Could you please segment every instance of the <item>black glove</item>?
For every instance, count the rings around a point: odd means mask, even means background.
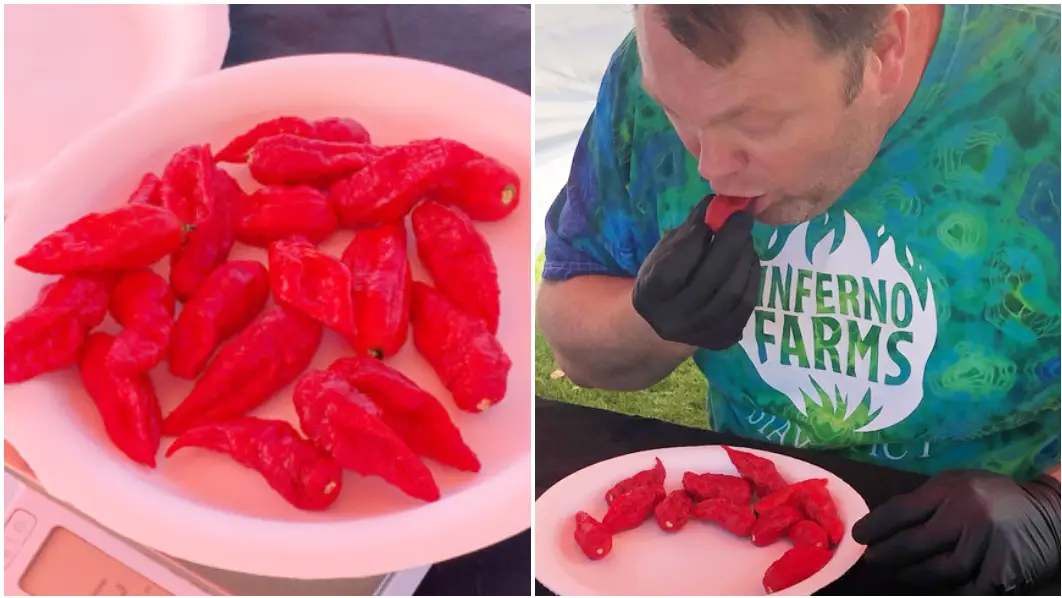
[[[903,583],[972,595],[992,595],[1025,592],[1058,573],[1060,560],[1060,482],[1048,476],[1024,483],[987,471],[965,470],[941,473],[910,494],[897,496],[875,509],[854,525],[852,535],[856,541],[868,546],[864,558],[869,562],[894,569]]]
[[[639,270],[632,298],[634,308],[662,339],[711,350],[724,350],[740,341],[746,324],[757,302],[760,276],[760,261],[754,249],[751,233],[753,218],[746,212],[734,213],[717,233],[713,234],[704,222],[707,205],[712,196],[708,196],[697,205],[685,222],[666,234],[653,249]]]

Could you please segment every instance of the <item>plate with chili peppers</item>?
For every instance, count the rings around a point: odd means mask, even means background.
[[[752,449],[713,445],[671,448],[633,453],[594,464],[558,482],[536,501],[536,577],[558,595],[809,595],[836,580],[861,557],[865,548],[850,537],[851,526],[869,511],[863,498],[849,485],[831,473],[809,463],[783,455]]]
[[[168,555],[222,569],[293,578],[364,577],[441,561],[493,544],[530,527],[530,368],[530,323],[529,201],[521,201],[530,171],[530,97],[456,69],[413,60],[359,55],[289,57],[242,66],[198,79],[119,116],[60,156],[35,183],[33,194],[7,222],[5,294],[5,434],[51,492],[117,532]]]

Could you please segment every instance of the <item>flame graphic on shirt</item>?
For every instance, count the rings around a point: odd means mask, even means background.
[[[795,228],[776,257],[764,263],[760,305],[747,325],[741,345],[765,382],[789,398],[803,415],[808,416],[807,402],[831,401],[833,413],[844,407],[846,422],[863,402],[869,402],[869,417],[851,423],[859,433],[885,429],[907,418],[922,401],[925,366],[937,339],[937,318],[932,288],[928,285],[921,301],[912,278],[897,259],[894,241],[891,237],[880,247],[875,260],[865,233],[854,218],[845,211],[843,239],[832,252],[836,229],[823,237],[806,257],[807,222]],[[908,248],[905,256],[911,266],[915,262]]]

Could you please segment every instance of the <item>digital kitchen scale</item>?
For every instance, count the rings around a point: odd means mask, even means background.
[[[428,571],[428,566],[368,578],[317,580],[302,580],[266,577],[216,569],[171,558],[137,544],[106,529],[70,505],[51,496],[37,483],[16,469],[5,464],[4,490],[5,494],[5,595],[26,596],[115,595],[162,596],[286,595],[350,595],[411,596]]]

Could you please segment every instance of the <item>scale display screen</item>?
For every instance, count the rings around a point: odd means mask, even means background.
[[[173,595],[72,532],[62,527],[54,527],[18,582],[22,590],[32,596],[72,596],[81,595],[104,596],[169,596]]]

